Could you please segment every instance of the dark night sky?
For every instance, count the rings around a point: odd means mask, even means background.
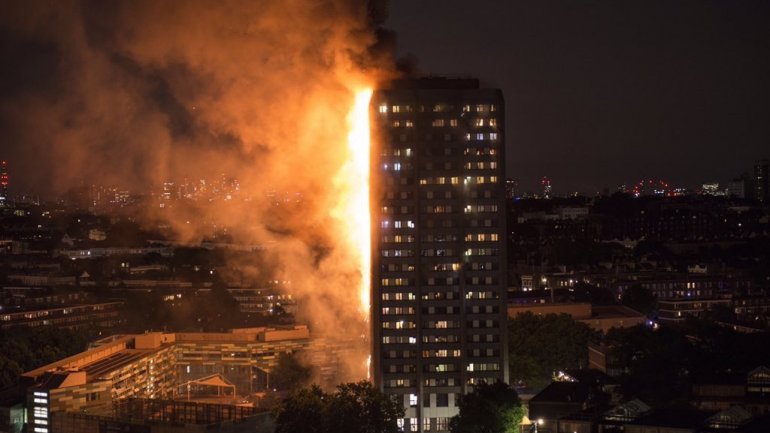
[[[770,157],[770,0],[529,0],[391,0],[386,26],[397,34],[399,56],[413,55],[421,73],[477,75],[486,85],[502,88],[506,96],[508,161],[509,176],[519,180],[524,189],[534,189],[541,176],[550,176],[557,193],[590,192],[646,178],[662,178],[675,185],[694,187],[705,181],[726,181],[750,169],[754,159]],[[11,109],[20,95],[33,94],[54,100],[63,89],[56,74],[55,46],[43,39],[23,37],[0,25],[0,105]],[[21,147],[19,134],[26,133],[0,112],[0,158],[8,159],[16,194],[43,184],[45,156]]]
[[[388,26],[398,34],[399,55],[413,54],[421,72],[435,74],[468,74],[477,76],[489,86],[502,88],[506,97],[508,161],[507,170],[526,189],[534,188],[538,179],[546,174],[552,179],[556,192],[592,191],[649,178],[663,178],[672,184],[693,187],[705,181],[725,181],[749,169],[755,159],[770,156],[770,1],[610,0],[517,1],[499,0],[391,0]]]

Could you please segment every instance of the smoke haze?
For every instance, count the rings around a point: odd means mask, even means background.
[[[155,187],[168,180],[218,178],[225,174],[239,181],[244,199],[225,202],[194,201],[168,209],[149,209],[144,220],[168,224],[179,241],[196,242],[218,228],[227,227],[240,242],[268,245],[272,276],[290,281],[307,312],[303,318],[323,332],[360,333],[363,328],[357,300],[361,276],[353,252],[342,240],[346,222],[329,214],[344,198],[332,182],[347,158],[347,117],[356,91],[390,74],[389,44],[377,26],[384,18],[385,4],[352,0],[56,1],[5,3],[0,21],[0,54],[6,61],[0,106],[0,125],[22,154],[7,156],[22,162],[16,168],[41,173],[31,187],[59,194],[83,184],[116,185],[133,189]],[[290,192],[302,200],[292,208],[276,210],[267,196],[269,191]]]

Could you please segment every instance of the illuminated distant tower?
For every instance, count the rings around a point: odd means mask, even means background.
[[[3,160],[0,164],[0,202],[6,202],[8,199],[8,192],[9,178],[7,170],[7,162]]]
[[[759,201],[764,202],[768,202],[770,199],[770,160],[765,159],[755,161],[754,170],[754,177],[753,181],[754,191],[754,198]]]
[[[505,188],[506,186],[506,198],[511,199],[512,199],[518,196],[518,183],[516,180],[510,179],[506,179]]]
[[[478,80],[435,78],[395,81],[391,87],[374,92],[370,106],[372,123],[372,376],[377,387],[404,403],[405,415],[398,424],[406,432],[447,432],[450,418],[458,413],[458,398],[481,382],[508,381],[506,338],[506,281],[504,149],[504,105],[501,90],[480,88]]]
[[[552,194],[552,189],[551,182],[547,177],[543,177],[541,181],[541,183],[543,190],[543,198],[548,199],[550,199]]]

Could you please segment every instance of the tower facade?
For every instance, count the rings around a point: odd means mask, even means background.
[[[770,161],[766,159],[756,160],[754,167],[754,173],[753,180],[754,196],[753,198],[759,201],[767,203],[770,199]]]
[[[504,103],[501,90],[480,88],[477,79],[426,78],[393,82],[390,87],[375,92],[370,106],[372,131],[372,374],[376,384],[386,393],[398,396],[407,411],[401,425],[405,431],[447,431],[449,418],[456,415],[459,396],[481,381],[507,381],[505,206]]]
[[[0,161],[0,202],[4,202],[8,201],[8,192],[9,178],[7,168],[7,161]]]

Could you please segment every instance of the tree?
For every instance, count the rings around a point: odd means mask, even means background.
[[[624,291],[621,296],[621,302],[622,304],[640,312],[646,315],[650,315],[657,307],[657,299],[651,291],[637,284],[638,285],[633,285]]]
[[[327,412],[329,395],[323,392],[319,387],[314,385],[311,389],[303,389],[292,394],[281,402],[274,416],[276,424],[275,433],[296,433],[300,432],[313,433],[324,433],[328,431],[327,425],[323,417]]]
[[[361,381],[356,383],[350,383],[339,385],[336,392],[330,402],[327,418],[330,428],[329,432],[370,433],[398,433],[397,419],[403,417],[403,407],[392,398],[376,389],[369,381]]]
[[[282,391],[290,391],[298,389],[309,384],[312,377],[313,371],[312,367],[302,364],[296,352],[290,353],[283,352],[279,355],[276,366],[270,373],[270,387]]]
[[[335,393],[329,394],[324,392],[317,386],[295,392],[283,400],[274,413],[276,425],[275,433],[395,433],[399,432],[396,419],[403,417],[403,408],[400,404],[375,388],[367,381],[339,385]]]
[[[524,411],[517,393],[505,383],[499,381],[493,384],[481,383],[475,386],[472,392],[461,397],[459,403],[459,414],[452,418],[449,425],[451,433],[515,433],[519,431],[521,421],[524,415]]]
[[[79,352],[86,348],[89,335],[95,330],[91,329],[72,330],[50,326],[32,328],[14,328],[0,331],[0,388],[16,383],[21,373],[61,359]]]
[[[636,397],[656,408],[665,408],[680,405],[686,405],[692,385],[691,373],[694,367],[710,361],[707,357],[699,357],[686,335],[668,326],[655,330],[641,325],[629,328],[612,328],[605,338],[605,343],[610,349],[610,356],[625,370],[619,379],[623,392],[627,398]]]
[[[589,340],[596,338],[596,333],[586,325],[576,321],[567,314],[538,316],[528,312],[519,315],[509,321],[509,359],[512,380],[522,381],[532,388],[540,388],[550,383],[554,371],[572,368],[581,368],[587,366]]]
[[[12,385],[18,382],[20,376],[23,372],[21,368],[16,361],[8,358],[4,355],[0,355],[0,389],[2,389]]]

